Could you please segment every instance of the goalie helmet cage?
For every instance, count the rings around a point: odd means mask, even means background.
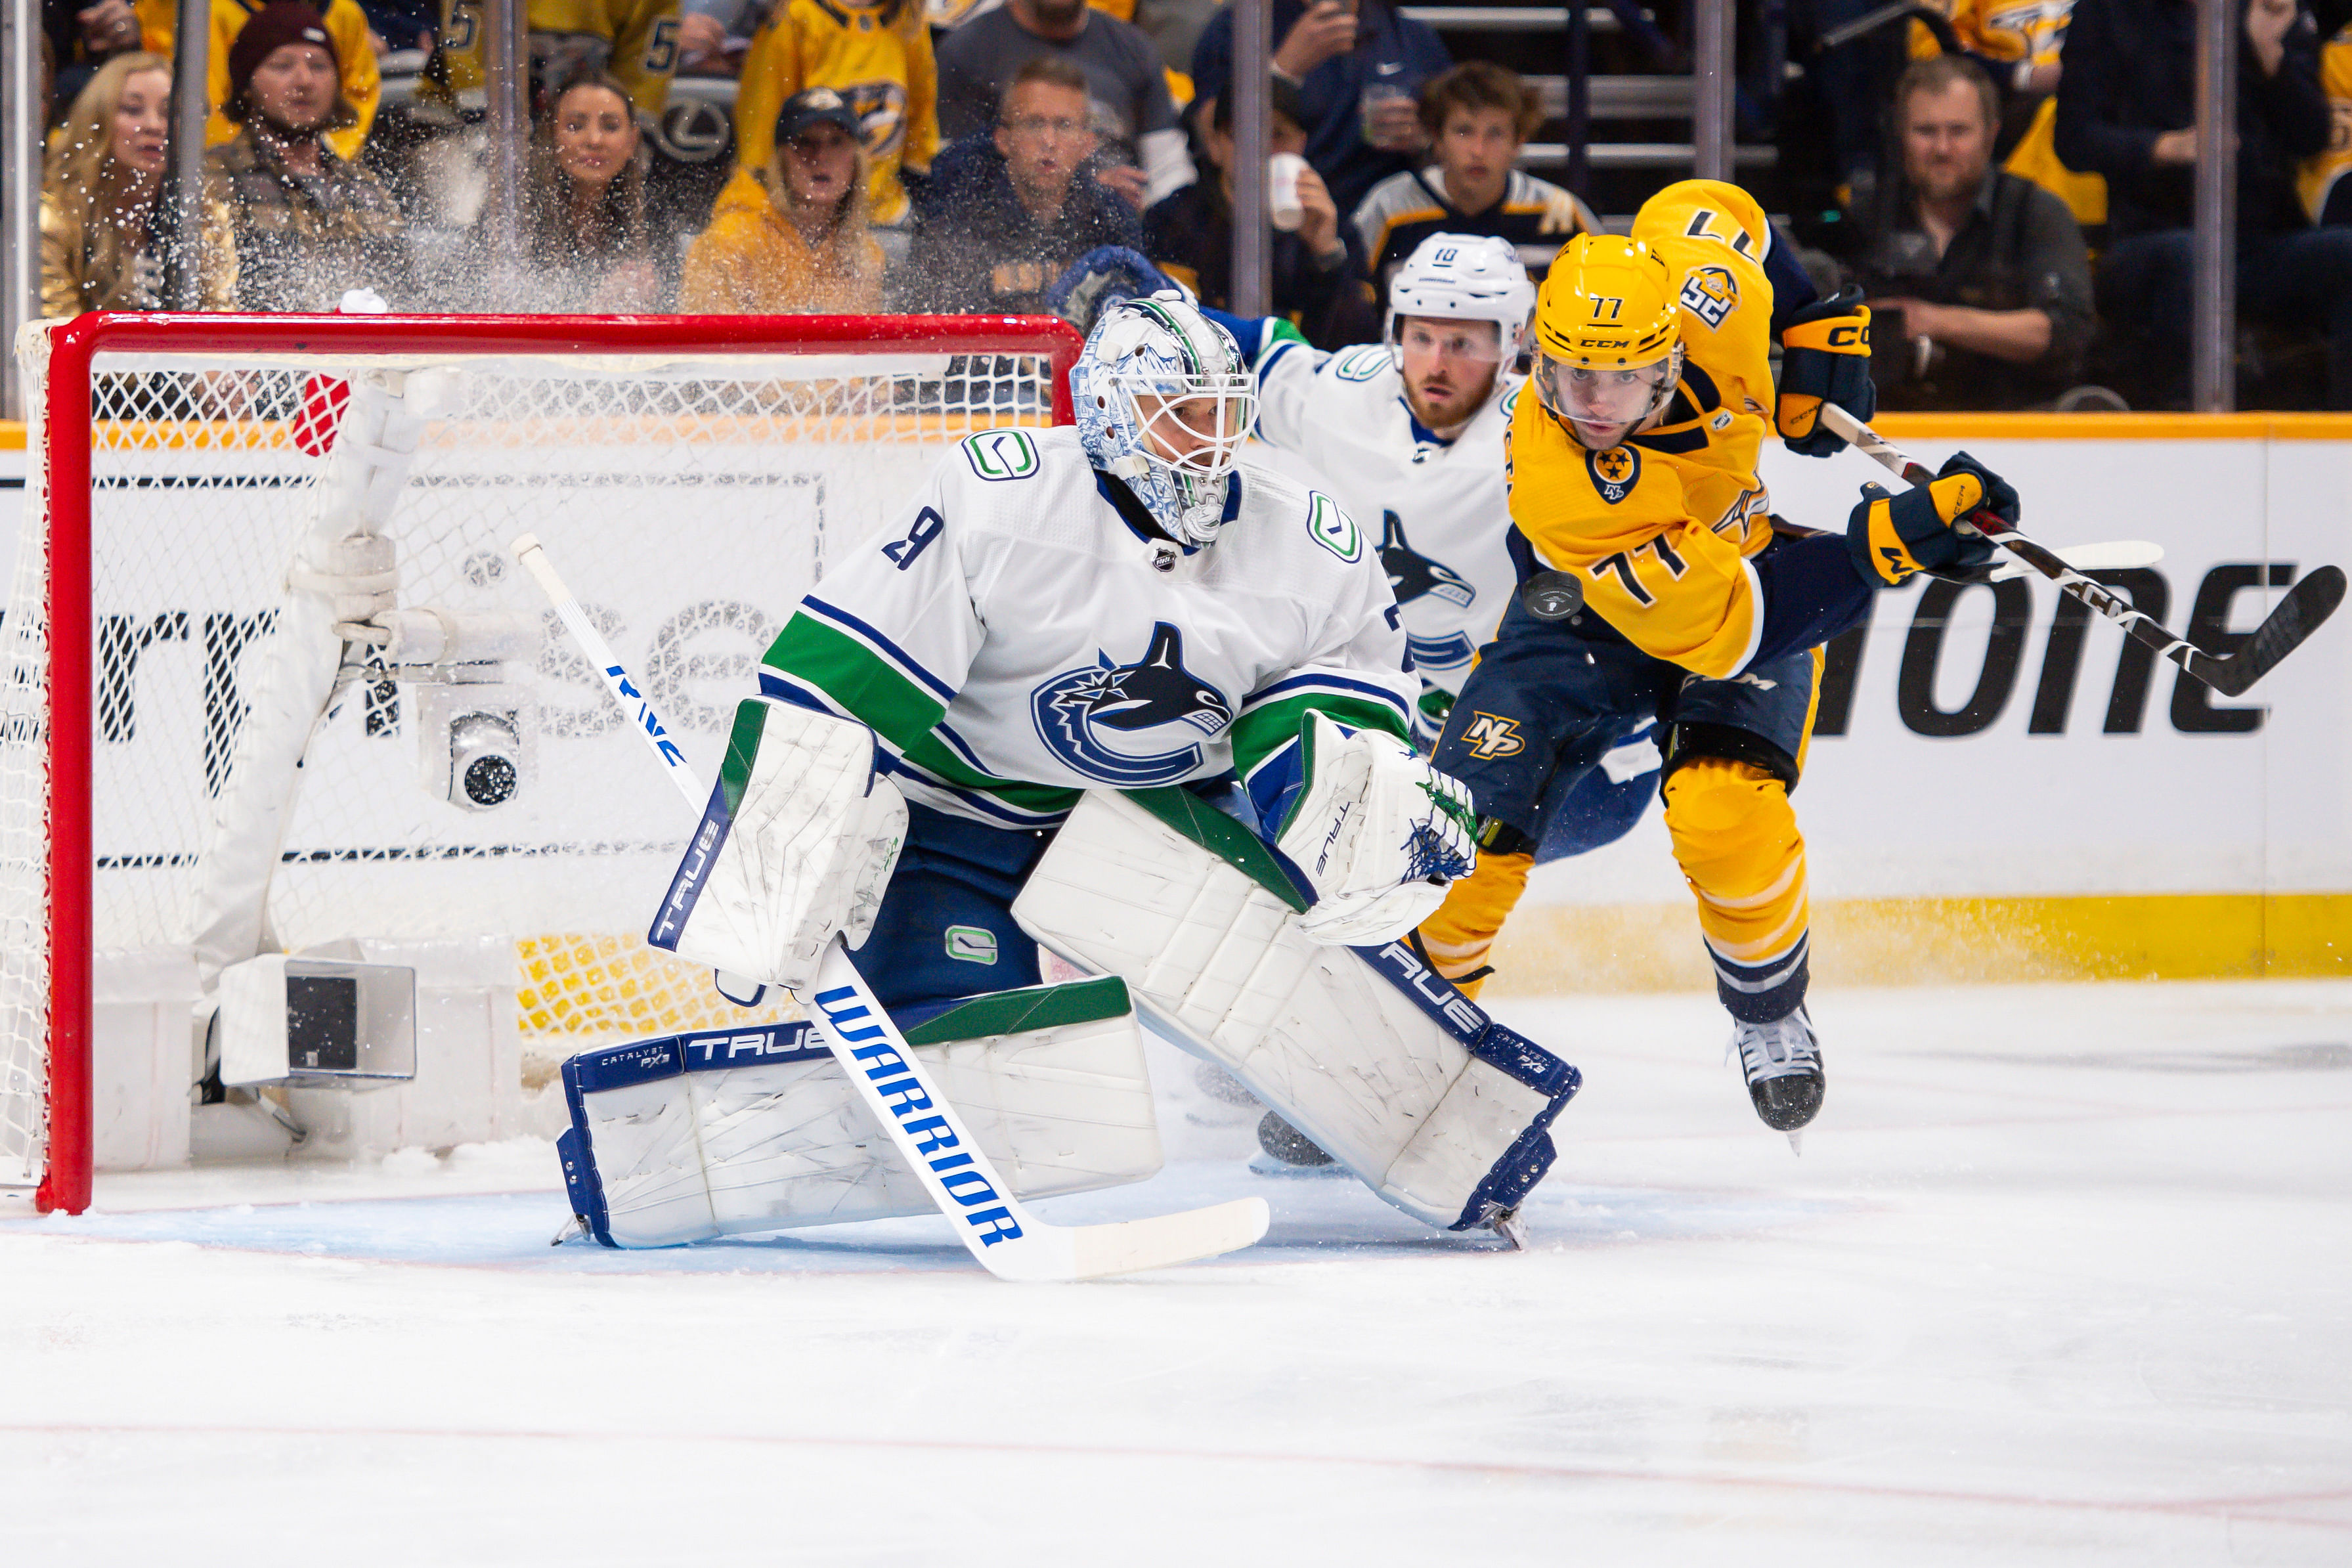
[[[91,1196],[97,981],[111,963],[165,1021],[225,963],[262,952],[407,939],[512,950],[516,1018],[576,1044],[709,1022],[677,1013],[641,932],[685,837],[662,781],[621,750],[637,743],[504,551],[514,534],[538,532],[680,731],[698,731],[711,763],[761,648],[827,558],[880,531],[955,439],[1002,425],[1066,425],[1078,334],[1057,319],[1007,317],[466,317],[95,314],[28,327],[19,342],[32,410],[25,512],[0,649],[0,1188],[33,1187],[40,1209],[80,1212]],[[386,678],[331,633],[324,598],[295,593],[310,541],[379,532],[397,552],[399,608],[433,611],[440,625],[539,622],[536,652]],[[476,812],[431,795],[431,720],[470,691],[509,698],[518,781],[511,801]],[[306,621],[334,669],[273,687]],[[257,870],[242,888],[216,870],[259,844]]]

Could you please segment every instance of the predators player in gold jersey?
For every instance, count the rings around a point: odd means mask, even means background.
[[[1853,295],[1818,303],[1752,197],[1730,184],[1690,180],[1662,190],[1638,214],[1630,237],[1578,236],[1556,260],[1538,297],[1533,397],[1519,398],[1507,444],[1514,549],[1527,580],[1454,704],[1433,765],[1470,785],[1482,823],[1477,868],[1421,928],[1420,940],[1438,970],[1473,993],[1486,973],[1487,952],[1523,889],[1549,812],[1632,725],[1654,717],[1662,737],[1664,820],[1689,887],[1757,1112],[1768,1125],[1795,1135],[1816,1113],[1826,1089],[1819,1047],[1806,1012],[1809,931],[1804,847],[1790,802],[1804,764],[1821,667],[1820,644],[1860,620],[1872,593],[1919,571],[1979,564],[1992,547],[1949,524],[1981,505],[2015,521],[2015,491],[1973,459],[1955,456],[1933,485],[1895,496],[1867,485],[1843,535],[1791,529],[1772,516],[1757,457],[1774,424],[1794,450],[1823,457],[1843,446],[1817,422],[1824,400],[1869,417],[1868,314]],[[1776,330],[1783,344],[1783,380],[1776,395],[1768,358]],[[1791,298],[1776,321],[1775,278]],[[1567,582],[1581,595],[1546,595]]]

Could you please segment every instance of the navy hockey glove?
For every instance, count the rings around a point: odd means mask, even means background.
[[[1895,586],[1918,572],[1977,566],[1990,559],[1997,548],[1986,540],[1957,531],[1951,525],[1980,509],[1990,510],[2013,527],[2020,517],[2019,497],[2011,485],[1964,452],[1948,458],[1931,483],[1891,496],[1875,483],[1863,486],[1863,500],[1851,512],[1846,539],[1856,571],[1872,586]]]
[[[1875,414],[1875,393],[1870,374],[1869,309],[1861,303],[1860,289],[1851,288],[1799,311],[1781,333],[1783,353],[1775,422],[1787,447],[1802,455],[1826,458],[1848,445],[1819,422],[1820,410],[1824,402],[1835,404],[1864,423]]]
[[[1066,269],[1045,294],[1044,309],[1066,320],[1082,332],[1087,332],[1103,311],[1118,300],[1150,297],[1164,290],[1175,290],[1190,302],[1192,293],[1139,252],[1126,247],[1100,246],[1086,253]]]

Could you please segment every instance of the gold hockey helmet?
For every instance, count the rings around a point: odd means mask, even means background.
[[[1665,405],[1680,374],[1681,316],[1671,267],[1651,247],[1641,241],[1613,235],[1579,235],[1564,247],[1552,264],[1540,293],[1536,312],[1536,387],[1541,405],[1580,435],[1601,436],[1641,422]]]

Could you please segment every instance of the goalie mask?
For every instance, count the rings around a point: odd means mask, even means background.
[[[1230,476],[1256,418],[1256,383],[1229,334],[1180,298],[1166,295],[1118,301],[1100,315],[1070,376],[1081,443],[1094,467],[1124,481],[1162,528],[1183,544],[1211,544],[1223,523]]]
[[[1536,311],[1536,363],[1533,379],[1541,405],[1588,446],[1608,446],[1666,405],[1679,380],[1683,363],[1680,312],[1670,267],[1643,242],[1619,237],[1580,235],[1562,249],[1546,278]]]
[[[1507,366],[1514,363],[1528,348],[1538,292],[1511,243],[1499,237],[1437,234],[1421,242],[1400,268],[1391,283],[1383,336],[1399,367],[1402,367],[1401,328],[1405,317],[1488,321],[1496,325],[1496,360]]]

